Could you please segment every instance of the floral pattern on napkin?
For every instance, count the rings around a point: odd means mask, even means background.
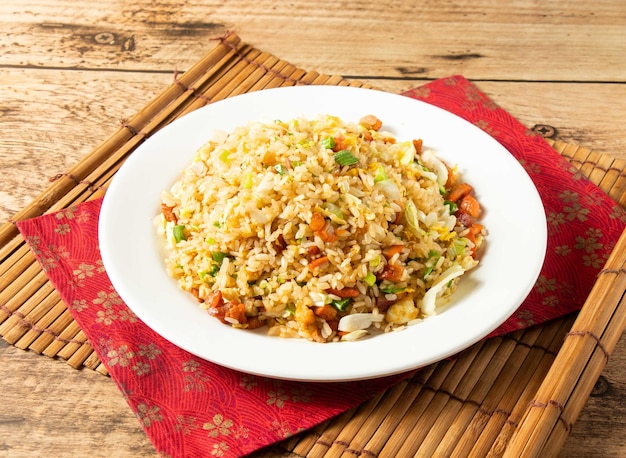
[[[123,302],[109,281],[100,258],[97,231],[101,200],[94,200],[61,211],[18,223],[19,228],[36,257],[104,364],[160,455],[173,457],[214,456],[218,457],[241,456],[298,433],[361,403],[412,374],[404,374],[368,381],[333,383],[308,383],[277,380],[245,374],[204,361],[171,344],[143,324]],[[549,227],[548,253],[540,278],[524,304],[495,334],[501,334],[552,319],[580,308],[594,283],[596,276],[626,224],[625,211],[577,172],[541,138],[527,129],[495,104],[466,79],[458,76],[435,81],[407,92],[406,96],[417,98],[457,114],[478,126],[500,141],[524,166],[537,186],[546,208]]]

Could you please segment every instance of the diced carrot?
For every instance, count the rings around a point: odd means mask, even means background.
[[[358,289],[349,287],[345,287],[341,289],[330,288],[326,290],[327,293],[332,294],[339,297],[343,299],[348,298],[353,298],[357,297],[361,294]]]
[[[468,226],[468,230],[464,237],[468,239],[473,245],[471,252],[472,257],[476,257],[477,248],[476,245],[476,236],[482,232],[484,228],[484,226],[478,223],[473,222]]]
[[[226,315],[225,316],[226,311],[224,306],[220,306],[218,307],[211,307],[207,309],[207,313],[211,316],[218,319],[219,320],[223,323],[227,323],[228,322],[224,319]]]
[[[392,258],[394,255],[400,253],[404,247],[404,245],[400,244],[396,245],[392,245],[387,247],[382,250],[383,255],[388,259]]]
[[[418,154],[421,153],[423,145],[423,140],[421,139],[416,139],[412,140],[412,141],[414,148],[415,146],[416,151]]]
[[[320,254],[321,251],[317,245],[313,245],[309,247],[308,246],[307,253],[312,256]]]
[[[448,177],[444,187],[447,189],[450,189],[454,187],[457,183],[457,176],[454,172],[448,165],[444,163],[448,173]]]
[[[327,321],[333,320],[337,319],[338,311],[336,308],[329,304],[325,304],[325,305],[318,307],[313,308],[314,313],[319,317]]]
[[[225,316],[229,318],[235,319],[238,323],[243,324],[247,324],[247,318],[245,314],[245,305],[237,301],[231,301],[227,303]]]
[[[197,288],[192,288],[190,291],[195,298],[200,302],[204,302],[204,300],[200,297],[199,293],[199,289]]]
[[[393,265],[388,264],[384,266],[382,271],[380,275],[381,279],[385,280],[389,280],[395,282],[401,281],[404,270],[403,266]]]
[[[171,222],[177,222],[177,218],[173,211],[173,207],[167,206],[166,204],[162,203],[161,205],[161,209],[163,214],[166,221]]]
[[[206,298],[205,302],[209,308],[216,308],[221,306],[225,303],[224,302],[221,290],[217,290],[210,295]]]
[[[311,230],[315,232],[320,230],[324,228],[326,222],[322,214],[315,212],[312,215],[310,224]]]
[[[459,204],[459,208],[474,218],[478,218],[481,212],[481,208],[479,203],[471,194],[467,194],[463,196]]]
[[[334,137],[335,145],[333,149],[334,153],[348,148],[346,144],[345,139],[342,134],[339,134]]]
[[[332,242],[337,240],[337,235],[335,232],[334,228],[330,222],[328,222],[321,230],[315,231],[315,235],[319,236],[324,242]]]
[[[329,262],[329,260],[327,256],[322,256],[320,257],[315,259],[311,261],[310,260],[309,267],[313,270],[321,267]]]
[[[466,183],[458,183],[451,189],[446,198],[453,203],[458,201],[473,190],[472,186]]]
[[[484,228],[485,227],[481,224],[477,223],[474,223],[470,225],[469,230],[471,232],[475,235],[476,235],[482,232]]]
[[[476,254],[476,240],[475,235],[470,229],[465,236],[465,237],[472,242],[473,246],[471,250],[471,256],[475,258]]]

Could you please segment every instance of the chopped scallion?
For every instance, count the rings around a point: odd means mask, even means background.
[[[381,287],[380,290],[386,294],[396,294],[405,290],[407,288],[405,287],[400,287],[393,285],[387,285],[389,286]]]
[[[242,186],[246,189],[251,189],[253,184],[253,177],[251,172],[245,172],[242,177]]]
[[[334,160],[341,166],[349,166],[357,164],[360,160],[352,154],[349,150],[342,150],[334,154]]]
[[[231,161],[230,156],[232,153],[232,151],[228,150],[222,150],[219,155],[219,159],[224,163],[228,165],[229,165]]]
[[[347,307],[350,303],[351,302],[351,298],[346,298],[338,300],[334,300],[330,303],[340,311],[345,311]]]
[[[438,261],[441,256],[441,254],[433,250],[431,250],[428,255],[427,264],[429,264],[423,276],[424,280],[433,270]]]
[[[336,147],[336,143],[333,137],[325,137],[321,142],[321,146],[326,149],[331,149],[331,150]]]
[[[376,183],[380,183],[378,182],[384,181],[388,179],[388,177],[385,170],[382,165],[378,164],[377,163],[376,174],[373,181]]]
[[[373,273],[369,272],[363,279],[363,280],[367,285],[371,287],[372,286],[376,283],[376,277]]]
[[[211,267],[211,268],[208,273],[213,277],[215,277],[219,271],[220,270],[220,266],[217,264],[213,264]]]
[[[444,205],[450,206],[449,207],[449,212],[451,215],[455,213],[458,209],[458,207],[456,203],[446,200],[444,201]]]
[[[223,261],[228,255],[227,253],[221,252],[212,252],[211,255],[212,258],[216,263],[221,264]]]
[[[187,240],[184,230],[185,230],[185,226],[183,225],[175,225],[173,228],[173,234],[174,238],[177,243],[184,240]]]

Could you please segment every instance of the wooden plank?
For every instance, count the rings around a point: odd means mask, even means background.
[[[473,79],[556,81],[606,81],[623,82],[626,78],[626,41],[621,39],[626,21],[626,2],[559,1],[538,3],[530,0],[496,2],[480,0],[466,4],[455,2],[393,2],[387,6],[377,2],[344,1],[339,8],[334,0],[280,2],[273,0],[248,1],[242,0],[200,2],[136,0],[132,2],[113,0],[99,5],[86,0],[32,0],[19,2],[3,2],[0,11],[0,65],[161,71],[175,67],[182,70],[192,64],[209,45],[210,39],[233,29],[247,42],[260,49],[279,55],[293,64],[332,74],[420,78],[442,77],[451,72],[464,74]]]
[[[112,380],[94,371],[88,370],[79,371],[70,367],[66,363],[45,358],[33,353],[25,352],[0,341],[0,377],[3,389],[3,402],[0,408],[0,455],[20,457],[48,455],[53,456],[75,456],[108,457],[113,453],[119,456],[156,456],[153,447]],[[47,383],[39,383],[44,377]]]

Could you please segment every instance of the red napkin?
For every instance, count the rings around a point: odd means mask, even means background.
[[[369,381],[338,383],[306,383],[275,380],[243,374],[199,359],[166,341],[137,319],[114,290],[104,270],[98,249],[97,224],[101,200],[95,200],[52,214],[17,223],[19,228],[45,271],[105,365],[159,453],[165,456],[238,456],[246,454],[309,428],[362,402],[410,375],[406,374]],[[540,278],[528,298],[516,313],[493,334],[501,334],[542,322],[579,309],[590,292],[596,277],[626,224],[626,212],[574,169],[542,139],[497,106],[466,79],[456,76],[435,81],[405,94],[448,110],[479,126],[503,144],[525,167],[540,192],[547,214],[549,229],[547,257]]]

